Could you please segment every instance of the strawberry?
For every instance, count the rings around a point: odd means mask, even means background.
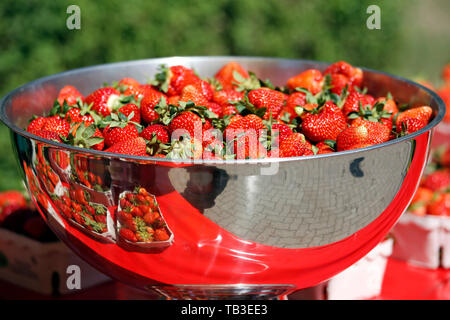
[[[65,103],[63,102],[66,101],[67,105],[71,106],[76,104],[78,99],[84,100],[82,95],[74,86],[68,85],[66,86],[65,86],[59,91],[58,95],[57,100],[61,106]]]
[[[224,132],[224,136],[227,141],[233,140],[236,136],[247,133],[254,134],[258,137],[260,136],[261,130],[267,130],[267,128],[264,124],[261,118],[253,114],[250,114],[244,117],[240,116],[234,116],[226,128]]]
[[[51,116],[53,117],[48,117],[42,129],[48,131],[54,132],[62,136],[67,137],[68,134],[70,129],[70,124],[59,116]]]
[[[430,201],[432,201],[434,195],[433,191],[427,188],[423,187],[419,187],[416,192],[414,196],[408,209],[409,212],[419,216],[424,216],[427,212],[427,206]]]
[[[147,140],[151,140],[153,139],[153,135],[156,135],[157,140],[158,140],[162,143],[168,143],[170,139],[169,134],[168,127],[160,124],[156,124],[146,127],[140,134],[140,136]]]
[[[90,148],[101,151],[104,147],[104,137],[101,131],[93,124],[81,122],[75,124],[71,129],[68,137],[64,139],[65,143],[84,148]]]
[[[450,170],[446,169],[444,170],[437,170],[425,177],[422,186],[429,189],[433,191],[443,191],[450,188]]]
[[[320,109],[315,109],[304,116],[302,124],[302,132],[310,141],[317,142],[327,140],[335,140],[339,134],[346,126],[346,120],[341,110],[333,102],[329,101],[324,104]]]
[[[331,87],[330,90],[331,92],[336,94],[341,95],[343,90],[345,87],[349,88],[349,81],[347,77],[341,74],[333,74],[329,76],[331,77],[330,85]],[[351,85],[350,88],[352,88]]]
[[[204,104],[204,105],[208,110],[215,113],[219,118],[222,117],[222,106],[214,102],[208,102]]]
[[[342,112],[346,118],[351,112],[358,112],[359,110],[360,104],[363,106],[370,105],[371,107],[373,100],[374,99],[369,96],[365,95],[355,90],[352,90],[349,94],[345,101],[345,102],[342,108]]]
[[[123,93],[124,96],[135,96],[133,97],[137,100],[140,98],[145,96],[148,92],[155,91],[155,88],[148,84],[142,84],[138,86],[128,86],[126,90]]]
[[[89,114],[85,114],[83,115],[81,110],[77,108],[71,108],[66,114],[64,119],[71,124],[76,123],[83,122],[87,125],[91,124],[95,122],[93,117]]]
[[[120,236],[124,238],[126,240],[132,242],[137,242],[138,240],[134,232],[129,229],[125,228],[121,228],[119,231]]]
[[[335,150],[328,142],[331,140],[327,140],[320,142],[317,145],[316,143],[317,153],[318,154],[324,154],[331,153],[335,152]]]
[[[160,228],[155,230],[155,239],[158,241],[165,241],[169,240],[170,237],[168,233],[165,228]]]
[[[44,126],[47,121],[47,118],[45,117],[36,117],[35,119],[31,120],[27,128],[27,131],[30,132],[37,130],[42,130]]]
[[[270,119],[268,118],[276,119],[280,113],[284,105],[285,101],[285,95],[278,91],[267,88],[261,88],[252,90],[248,94],[248,101],[258,109],[261,108],[266,108],[266,111],[263,117],[265,119]]]
[[[302,88],[306,89],[314,95],[320,92],[322,88],[323,81],[323,77],[322,73],[318,70],[314,69],[309,69],[295,76],[288,79],[287,83],[287,87],[292,90],[296,88]]]
[[[180,96],[178,95],[174,96],[172,96],[168,97],[167,104],[172,105],[173,105],[177,106],[180,99]]]
[[[228,90],[236,88],[239,83],[235,78],[235,73],[238,73],[241,77],[245,78],[249,78],[248,72],[244,69],[236,62],[230,62],[225,65],[216,73],[214,77],[218,80],[224,90]]]
[[[124,154],[136,156],[146,156],[146,144],[145,140],[141,137],[138,137],[133,139],[124,141],[116,144],[112,146],[105,150],[104,151],[106,152]]]
[[[304,106],[306,103],[306,95],[304,92],[296,91],[289,95],[286,101],[286,107],[290,109],[294,110],[296,106]]]
[[[271,128],[271,134],[272,138],[271,142],[272,146],[278,146],[289,136],[293,134],[293,132],[291,128],[287,125],[283,123],[274,123]]]
[[[195,103],[197,105],[205,105],[208,101],[208,99],[204,96],[202,91],[199,87],[192,84],[188,85],[183,88],[180,97],[180,101],[182,101],[186,102],[191,101]]]
[[[217,103],[222,106],[222,114],[223,116],[228,115],[232,115],[238,113],[236,108],[235,105],[234,105],[229,102],[234,102],[241,101],[244,97],[244,93],[229,89],[230,90],[223,90],[214,92],[213,97],[213,101]]]
[[[188,132],[191,137],[202,137],[202,122],[201,118],[197,115],[189,111],[185,111],[180,114],[173,119],[169,125],[169,129],[172,134],[177,130],[184,130]],[[182,136],[182,134],[184,133],[180,132]]]
[[[140,109],[136,104],[132,103],[129,103],[125,105],[118,109],[118,113],[119,112],[123,114],[127,117],[132,113],[134,113],[134,116],[129,120],[138,123],[142,122],[141,121],[141,114]]]
[[[142,85],[135,79],[130,77],[124,77],[118,82],[118,86],[119,88],[123,88],[126,89],[122,91],[125,91],[129,89],[137,88]]]
[[[324,75],[330,74],[333,79],[333,76],[338,74],[342,75],[346,77],[350,86],[361,86],[363,78],[363,73],[361,69],[356,67],[351,66],[349,63],[342,61],[338,61],[328,66],[324,72]]]
[[[382,123],[369,121],[358,118],[354,121],[353,121],[351,126],[343,130],[338,136],[336,141],[337,143],[337,150],[340,151],[355,149],[355,144],[362,148],[361,144],[365,147],[371,145],[380,143],[385,142],[389,140],[390,132],[389,127]]]
[[[193,70],[180,65],[168,67],[164,66],[160,66],[160,72],[156,74],[155,78],[154,85],[158,86],[160,90],[170,96],[180,95],[184,87],[188,85],[193,84],[202,80],[196,76]]]
[[[118,103],[120,98],[120,93],[117,89],[110,87],[105,87],[96,90],[86,97],[85,101],[88,105],[92,105],[92,110],[105,117],[109,115],[113,109]]]
[[[397,132],[405,134],[412,133],[419,130],[427,125],[431,117],[432,113],[432,109],[428,106],[422,106],[420,107],[412,108],[398,114],[397,118],[395,123]]]
[[[109,124],[103,131],[103,135],[105,139],[105,144],[108,148],[118,143],[137,138],[139,136],[139,132],[134,124],[128,124],[123,127],[111,127]]]
[[[140,103],[140,108],[141,114],[143,121],[149,124],[158,119],[159,117],[158,113],[154,110],[155,106],[158,104],[162,97],[163,98],[167,98],[164,94],[158,91],[152,89],[152,90],[149,89],[143,97]]]
[[[279,157],[294,157],[313,154],[308,144],[304,135],[299,133],[293,133],[287,137],[280,143],[279,152]]]
[[[444,216],[450,216],[450,193],[442,193],[437,196],[435,200],[428,204],[427,209],[427,213],[431,215]]]

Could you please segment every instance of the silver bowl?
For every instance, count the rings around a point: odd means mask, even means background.
[[[253,160],[199,160],[174,162],[166,159],[121,155],[79,148],[43,139],[25,131],[28,119],[34,114],[41,114],[51,108],[60,88],[68,84],[76,86],[85,96],[104,83],[131,76],[142,82],[152,78],[160,64],[175,65],[179,64],[194,68],[200,76],[213,76],[220,67],[230,61],[236,61],[263,79],[270,78],[275,85],[282,85],[290,77],[308,68],[326,69],[327,63],[313,61],[250,57],[170,57],[108,64],[78,69],[35,80],[7,94],[1,101],[0,119],[10,128],[13,146],[30,195],[48,224],[65,243],[87,261],[102,271],[120,280],[170,297],[187,298],[205,297],[212,298],[272,298],[288,294],[298,289],[314,285],[329,278],[348,267],[366,254],[383,239],[408,205],[417,187],[427,159],[432,128],[440,122],[445,112],[444,102],[433,92],[414,82],[381,72],[364,69],[364,84],[374,96],[385,96],[389,91],[401,103],[408,103],[412,106],[429,105],[433,110],[433,119],[426,127],[412,134],[381,144],[361,149],[322,155],[292,158]],[[115,216],[120,195],[138,186],[143,187],[155,196],[171,239],[150,244],[132,244],[120,237]],[[106,230],[92,230],[64,216],[63,194],[71,196],[70,189],[85,191],[90,201],[108,208]],[[79,176],[90,172],[102,179],[88,184]]]

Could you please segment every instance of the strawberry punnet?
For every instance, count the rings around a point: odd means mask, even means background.
[[[192,69],[182,65],[162,66],[149,83],[142,83],[131,77],[123,77],[113,85],[97,89],[84,98],[75,86],[68,85],[61,89],[48,115],[34,115],[26,130],[43,138],[80,147],[123,154],[169,158],[202,159],[240,159],[274,157],[307,156],[367,147],[419,130],[428,124],[432,116],[432,109],[426,105],[407,109],[396,105],[406,106],[409,101],[397,101],[389,92],[386,96],[378,97],[367,93],[370,88],[363,88],[363,71],[342,60],[332,64],[323,71],[312,69],[305,70],[287,79],[284,86],[274,86],[269,79],[261,80],[250,70],[246,70],[236,62],[230,62],[218,70],[213,78],[202,78]]]

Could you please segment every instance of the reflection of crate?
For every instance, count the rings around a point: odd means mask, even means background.
[[[62,294],[72,293],[77,290],[70,290],[67,286],[67,281],[72,273],[67,273],[68,266],[75,265],[80,268],[80,278],[82,290],[110,280],[107,276],[97,271],[73,253],[61,242],[42,243],[24,236],[15,233],[5,229],[0,229],[0,278],[4,280],[26,288],[32,290],[45,294],[50,294],[58,292]]]
[[[395,241],[392,257],[396,259],[402,260],[412,264],[431,269],[435,269],[441,266],[445,268],[450,268],[450,218],[446,217],[429,215],[423,216],[417,216],[406,212],[399,220],[393,229],[393,233]]]
[[[104,206],[109,207],[114,205],[114,203],[111,191],[102,192],[94,190],[83,185],[75,182],[71,182],[71,187],[72,185],[75,190],[80,189],[87,192],[89,195],[89,200],[92,202],[104,205]]]
[[[122,238],[119,233],[119,231],[122,226],[116,217],[116,219],[117,244],[123,248],[130,251],[134,251],[150,253],[155,253],[160,252],[164,250],[172,244],[174,236],[173,233],[168,226],[160,209],[158,205],[158,211],[165,224],[165,228],[170,235],[169,239],[165,241],[140,242],[132,242]],[[133,193],[130,191],[123,191],[119,196],[119,205],[116,211],[121,211],[122,209],[120,205],[120,199],[124,198],[127,193]],[[153,194],[152,197],[156,203],[156,198]]]

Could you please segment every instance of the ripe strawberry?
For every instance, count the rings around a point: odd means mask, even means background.
[[[80,147],[85,148],[90,148],[101,151],[104,147],[104,137],[101,131],[91,123],[80,122],[73,125],[70,131],[71,135],[70,139],[67,139],[66,143]],[[78,130],[82,130],[82,133],[77,134]],[[96,130],[91,131],[93,127]]]
[[[132,221],[133,217],[131,213],[122,210],[117,212],[117,217],[118,221],[122,224],[126,224],[126,222]],[[121,205],[122,209],[124,208]]]
[[[126,240],[132,242],[137,242],[138,240],[134,232],[129,229],[125,228],[121,228],[119,231],[120,236],[124,238]]]
[[[345,76],[348,80],[348,84],[352,86],[357,86],[359,87],[362,83],[363,77],[363,73],[361,69],[356,67],[351,66],[349,63],[342,61],[338,61],[328,66],[324,72],[324,75],[330,74],[332,76],[338,74]]]
[[[346,118],[348,116],[350,112],[357,112],[359,111],[360,103],[363,107],[367,105],[372,105],[373,101],[373,97],[371,100],[371,96],[368,96],[358,92],[359,91],[353,90],[349,93],[349,94],[345,101],[345,102],[342,108],[342,112]]]
[[[353,87],[349,85],[349,81],[347,77],[341,74],[332,74],[331,77],[331,84],[330,82],[331,87],[330,91],[336,94],[341,95],[343,90],[346,86],[351,89]]]
[[[77,108],[71,108],[66,114],[64,120],[65,120],[71,124],[76,123],[83,122],[87,125],[94,123],[94,121],[93,117],[89,114],[85,114],[83,115],[81,110]]]
[[[432,109],[428,106],[421,106],[423,107],[418,107],[406,110],[406,111],[399,113],[396,119],[396,129],[398,133],[402,132],[407,134],[412,133],[419,130],[427,125],[431,117],[432,113]]]
[[[187,131],[191,137],[202,137],[202,122],[201,118],[197,115],[189,111],[185,111],[180,114],[173,119],[169,125],[169,129],[172,134],[177,130],[183,130]],[[184,132],[180,132],[181,136]]]
[[[162,97],[167,99],[167,98],[164,94],[158,91],[151,89],[153,90],[147,90],[147,91],[143,97],[140,104],[140,108],[141,114],[143,121],[149,124],[158,119],[159,117],[158,113],[154,110],[155,106],[158,104]]]
[[[133,88],[137,88],[141,85],[136,79],[129,77],[124,77],[118,82],[118,86],[121,87],[126,87],[126,89],[125,90]]]
[[[105,87],[96,90],[86,97],[85,101],[88,105],[92,105],[92,110],[96,111],[99,114],[105,117],[109,115],[114,107],[117,105],[120,97],[120,93],[117,89],[110,87]]]
[[[279,152],[279,157],[294,157],[313,154],[308,144],[304,135],[299,133],[293,133],[287,137],[280,143]]]
[[[261,130],[267,130],[267,127],[264,125],[263,120],[256,115],[250,114],[244,117],[240,116],[234,116],[227,127],[224,132],[224,137],[228,142],[240,135],[248,133],[252,134],[256,134],[257,137],[259,137],[261,133]]]
[[[266,111],[263,117],[264,119],[268,119],[272,116],[272,119],[276,119],[280,113],[284,105],[285,101],[285,95],[278,91],[267,88],[258,88],[260,89],[251,90],[248,94],[248,98],[250,103],[254,105],[257,109],[262,108],[266,108]]]
[[[48,117],[42,129],[45,130],[49,131],[54,132],[65,137],[67,137],[68,134],[70,130],[70,124],[59,116],[51,116],[53,117]]]
[[[172,105],[178,106],[176,105],[180,104],[178,103],[180,99],[180,96],[178,95],[174,96],[172,96],[168,97],[167,104]]]
[[[77,99],[81,99],[82,102],[83,100],[83,96],[74,86],[68,85],[66,86],[65,86],[59,91],[57,99],[58,103],[62,106],[65,100],[67,104],[67,105],[71,106],[76,104],[77,103]]]
[[[291,109],[294,110],[296,106],[304,106],[306,103],[306,95],[304,92],[296,91],[289,95],[286,101],[286,107]]]
[[[155,239],[158,241],[165,241],[169,240],[170,237],[168,233],[165,228],[159,228],[154,231]]]
[[[419,216],[424,216],[427,212],[427,206],[432,200],[434,195],[433,191],[427,188],[423,187],[419,187],[416,192],[414,196],[408,209],[409,212]]]
[[[170,139],[168,129],[168,127],[160,124],[155,124],[147,127],[140,133],[140,136],[149,141],[153,139],[153,135],[155,134],[157,139],[158,140],[162,143],[168,143]]]
[[[271,134],[272,138],[271,143],[272,146],[280,146],[281,143],[289,136],[293,134],[293,132],[291,128],[287,125],[283,123],[274,123],[272,126],[271,131],[272,129]]]
[[[322,142],[319,142],[316,146],[318,150],[317,149],[317,154],[323,154],[332,153],[336,151],[325,141]]]
[[[130,104],[127,104],[118,109],[118,113],[119,112],[123,114],[127,117],[133,112],[134,114],[134,116],[129,120],[137,123],[139,123],[141,122],[141,114],[140,109],[137,105],[133,103],[128,103]]]
[[[179,95],[181,94],[183,88],[188,85],[196,82],[200,80],[195,74],[193,70],[180,65],[175,66],[171,66],[170,68],[163,68],[162,72],[164,80],[163,79],[164,83],[161,87],[163,91],[167,93],[168,96]],[[167,88],[165,88],[165,84],[167,84]]]
[[[213,112],[220,118],[222,117],[222,106],[214,102],[208,102],[203,105],[210,111]]]
[[[444,170],[437,170],[425,177],[422,186],[429,189],[433,191],[443,191],[450,188],[450,170],[446,169]]]
[[[318,70],[314,69],[309,69],[295,76],[288,79],[287,83],[287,87],[292,90],[296,88],[304,88],[311,92],[314,95],[320,92],[322,88],[323,81],[323,77],[322,73]]]
[[[304,116],[302,124],[302,132],[310,141],[317,142],[327,140],[335,140],[339,134],[346,126],[346,120],[341,110],[332,102],[330,101],[325,103],[323,107],[318,111],[309,112]]]
[[[203,93],[200,88],[192,84],[185,86],[182,90],[180,97],[180,101],[182,101],[186,102],[191,101],[195,103],[197,105],[205,105],[208,101],[208,100],[203,94]]]
[[[114,145],[103,151],[113,153],[126,154],[136,156],[146,156],[146,144],[145,140],[141,137],[138,137],[133,139],[121,142]]]
[[[108,148],[118,143],[137,138],[139,136],[139,132],[134,124],[128,124],[123,127],[111,127],[109,125],[104,129],[103,133],[105,144]]]
[[[211,84],[204,80],[199,79],[198,81],[194,82],[194,84],[193,84],[202,94],[207,100],[208,101],[212,100],[215,91],[214,89],[211,85]]]
[[[427,213],[431,215],[446,216],[450,216],[450,193],[442,193],[437,196],[436,200],[432,201],[427,207]]]
[[[228,90],[233,89],[237,87],[236,83],[240,83],[235,79],[234,75],[234,72],[236,72],[242,76],[244,78],[249,78],[249,76],[248,72],[244,69],[236,62],[229,62],[220,69],[215,75],[215,77],[219,82],[224,90]]]
[[[369,121],[358,118],[352,122],[351,126],[343,130],[338,136],[336,141],[337,143],[337,150],[342,151],[351,149],[355,149],[354,145],[359,145],[360,148],[362,145],[367,146],[384,142],[389,141],[390,131],[389,127],[382,123]]]
[[[37,117],[30,122],[27,128],[27,131],[30,132],[37,130],[42,130],[47,120],[47,118],[45,117]]]
[[[142,84],[138,86],[128,86],[126,90],[123,93],[124,96],[134,96],[136,100],[137,100],[142,97],[143,97],[149,92],[157,90],[150,85],[148,84]]]
[[[232,115],[238,113],[236,107],[232,104],[229,102],[234,102],[241,101],[244,97],[244,93],[229,89],[230,90],[222,90],[214,92],[213,99],[213,101],[217,103],[222,106],[222,114],[223,116],[228,115]]]

